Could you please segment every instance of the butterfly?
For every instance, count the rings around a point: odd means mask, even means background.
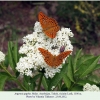
[[[67,57],[72,51],[67,51],[63,52],[56,56],[57,55],[52,55],[49,51],[42,48],[38,48],[38,49],[44,58],[44,60],[46,63],[48,65],[53,68],[55,68],[59,66],[59,65],[63,63],[63,59]]]
[[[45,15],[44,13],[40,12],[39,13],[38,18],[39,16],[39,21],[43,29],[43,31],[48,37],[53,39],[54,37],[55,39],[56,35],[60,28],[56,20]]]

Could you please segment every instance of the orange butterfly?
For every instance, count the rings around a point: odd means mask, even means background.
[[[56,20],[45,15],[44,13],[40,12],[39,13],[39,21],[43,29],[43,31],[47,36],[51,38],[55,38],[56,35],[60,28]]]
[[[49,51],[42,48],[38,48],[38,49],[43,56],[44,58],[44,60],[46,63],[48,65],[55,68],[61,64],[62,64],[64,58],[65,58],[73,51],[67,51],[60,53],[57,57],[56,55],[52,55]]]

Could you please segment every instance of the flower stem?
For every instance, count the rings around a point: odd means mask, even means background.
[[[42,73],[40,77],[39,84],[37,88],[37,91],[41,90],[40,89],[41,84],[42,80],[44,74]]]
[[[25,91],[28,91],[20,82],[18,79],[16,80],[15,80],[20,87]]]
[[[10,77],[13,77],[3,65],[1,63],[1,67],[8,73]]]

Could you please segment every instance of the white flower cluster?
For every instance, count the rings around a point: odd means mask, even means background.
[[[45,71],[44,75],[45,73],[46,78],[51,77],[49,78],[53,78],[56,73],[59,72],[62,67],[60,64],[57,68],[53,68],[46,64],[43,58],[43,57],[39,51],[38,48],[44,48],[44,49],[49,51],[52,55],[58,55],[62,46],[64,46],[64,51],[70,50],[73,51],[73,46],[71,44],[71,40],[70,42],[69,37],[73,37],[73,34],[69,28],[60,28],[62,29],[58,31],[56,37],[53,39],[50,38],[45,35],[45,33],[43,33],[42,28],[40,24],[40,22],[36,22],[34,27],[34,31],[33,33],[28,35],[24,37],[23,38],[23,44],[20,48],[19,53],[27,55],[24,57],[20,58],[19,63],[18,61],[16,69],[23,75],[24,74],[28,76],[32,76],[33,74],[33,70],[40,70],[40,72],[43,68]]]
[[[0,62],[4,61],[5,59],[5,54],[4,53],[0,51]]]
[[[88,83],[86,83],[83,88],[83,91],[100,91],[99,87],[98,87],[95,85],[91,85]]]

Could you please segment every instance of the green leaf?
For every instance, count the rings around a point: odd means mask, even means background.
[[[7,56],[6,54],[4,63],[5,67],[8,67],[9,63],[8,58],[8,54]]]
[[[13,58],[13,52],[12,54],[13,48],[13,43],[12,42],[8,42],[8,55],[9,63],[12,69],[14,70],[15,66],[16,66]]]
[[[2,91],[4,87],[6,81],[8,77],[8,76],[1,73],[0,74],[0,91]]]
[[[73,69],[71,59],[71,55],[68,60],[68,61],[67,74],[68,78],[73,82],[74,82],[73,75]]]
[[[28,76],[25,76],[24,74],[23,84],[25,88],[29,91],[33,91],[34,90],[36,85],[35,80],[33,83],[33,78],[32,78]]]
[[[29,87],[29,91],[34,91],[36,86],[36,82],[34,82],[30,81]]]
[[[85,76],[94,70],[100,57],[100,56],[96,56],[98,57],[95,57],[86,61],[84,64],[80,65],[79,69],[76,71],[75,75],[79,77],[80,78],[84,77]]]
[[[69,89],[71,85],[71,82],[67,75],[68,74],[64,74],[63,76],[63,80],[67,88]]]
[[[71,91],[83,91],[83,87],[79,85],[73,85],[75,86],[71,88]]]
[[[15,74],[17,78],[20,74],[20,72],[19,73],[17,70]]]
[[[76,84],[83,86],[87,83],[92,84],[97,84],[95,82],[91,81],[88,79],[81,79],[83,80],[79,80]]]
[[[36,82],[37,79],[40,78],[41,74],[42,73],[35,75],[32,79],[33,82]]]
[[[48,85],[45,77],[42,78],[42,83],[46,91],[48,90]]]
[[[9,89],[9,91],[23,91],[21,89],[15,88],[11,88],[13,89]]]
[[[63,84],[61,88],[61,91],[67,91],[68,89],[66,86],[66,84]]]
[[[67,69],[67,67],[65,63],[62,67],[61,71],[59,72],[61,73],[58,73],[52,78],[48,87],[48,90],[51,90],[52,86],[55,86],[56,88],[56,86],[60,81],[63,77],[63,74],[68,71],[66,71]]]
[[[24,74],[23,83],[23,84],[28,91],[29,89],[30,77],[29,76],[25,76]]]
[[[14,45],[13,56],[15,62],[17,65],[17,63],[19,59],[18,56],[19,58],[18,50],[18,46],[17,41]]]
[[[8,73],[4,72],[0,72],[0,75],[2,75],[10,77]]]
[[[74,66],[73,64],[73,69],[75,72],[77,65],[76,66],[77,62],[77,61],[80,56],[82,52],[82,49],[80,49],[76,54],[73,62]]]
[[[32,76],[34,77],[30,79],[30,83],[31,83],[29,87],[29,90],[33,91],[34,90],[35,90],[37,80],[41,77],[41,73],[39,74],[38,74],[34,76]]]
[[[84,71],[89,67],[87,64],[82,64],[81,66],[80,64],[79,70],[78,68],[74,74],[74,76],[79,78],[81,76],[79,75],[83,75],[81,74],[85,72]]]
[[[99,70],[100,68],[100,64],[97,64],[94,70]]]
[[[77,65],[77,67],[78,69],[80,65],[83,64],[88,60],[93,58],[95,56],[91,55],[83,55],[80,57],[79,58],[76,65]],[[77,69],[76,68],[76,70],[77,70]]]
[[[89,75],[87,79],[97,84],[100,84],[100,77],[96,75],[90,75],[90,77]]]

